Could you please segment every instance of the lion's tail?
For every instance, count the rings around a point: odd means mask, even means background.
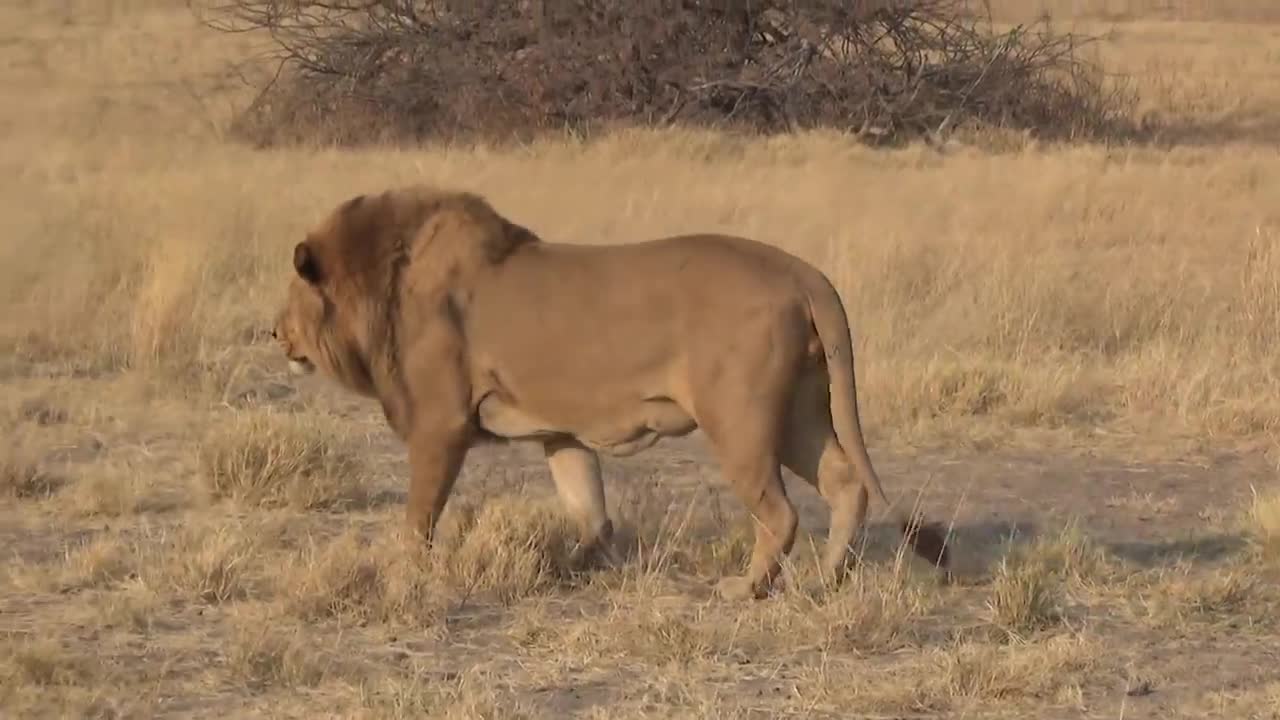
[[[848,456],[861,483],[893,513],[908,542],[917,554],[944,570],[949,568],[949,559],[943,533],[935,524],[923,525],[918,517],[909,518],[903,511],[894,511],[883,490],[864,443],[858,411],[851,333],[843,304],[835,288],[826,277],[815,269],[809,268],[812,279],[808,284],[810,312],[825,353],[830,384],[830,410],[836,438]]]

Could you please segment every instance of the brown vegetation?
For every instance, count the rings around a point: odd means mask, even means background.
[[[213,425],[203,439],[197,457],[212,497],[227,498],[268,507],[287,505],[300,509],[339,509],[368,500],[358,451],[343,439],[341,425],[319,415],[288,415],[267,411],[245,411],[224,422]]]
[[[1055,31],[1043,21],[996,31],[985,15],[969,12],[962,0],[899,0],[892,2],[686,2],[642,3],[614,0],[563,2],[407,3],[402,0],[379,0],[358,5],[326,1],[233,0],[208,7],[209,25],[229,32],[270,31],[280,68],[233,129],[256,143],[315,141],[344,143],[515,136],[614,126],[708,126],[770,133],[832,127],[873,142],[898,142],[974,126],[1027,130],[1041,137],[1117,137],[1135,132],[1132,97],[1124,85],[1108,81],[1080,50],[1094,38]]]

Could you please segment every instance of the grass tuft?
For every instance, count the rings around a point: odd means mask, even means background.
[[[434,627],[442,618],[448,588],[441,586],[425,553],[404,547],[392,532],[375,545],[364,541],[357,530],[350,530],[325,544],[309,538],[305,546],[287,558],[279,571],[277,591],[293,614],[305,620],[337,619],[350,622],[400,622],[422,627]]]
[[[0,447],[0,495],[20,500],[47,499],[63,485],[63,479],[49,471],[30,442],[12,434]]]
[[[214,498],[229,498],[248,505],[271,508],[288,506],[297,509],[338,509],[358,506],[368,499],[363,468],[358,454],[350,445],[337,421],[322,416],[285,414],[267,410],[238,412],[225,422],[216,424],[205,436],[198,455],[203,476]]]
[[[1057,624],[1062,619],[1060,582],[1045,563],[1031,562],[1012,562],[1007,558],[1002,560],[996,572],[987,606],[992,624],[1011,637],[1021,639],[1030,634]]]
[[[128,539],[117,534],[111,533],[102,535],[67,553],[61,579],[63,587],[83,589],[110,587],[135,576],[141,565],[138,547]]]
[[[451,584],[467,592],[488,593],[507,604],[549,588],[557,580],[568,575],[567,559],[577,535],[554,501],[535,501],[516,495],[488,499],[479,507],[462,503],[456,508],[455,545],[442,547],[442,569]]]
[[[226,660],[234,675],[252,688],[259,691],[268,688],[292,689],[314,687],[322,683],[333,664],[318,652],[314,642],[301,627],[285,628],[280,618],[254,613],[248,613],[235,619]]]
[[[210,604],[218,604],[247,597],[250,589],[249,576],[252,561],[257,557],[260,544],[264,542],[265,528],[243,523],[216,524],[207,522],[192,524],[163,530],[146,545],[140,545],[138,552],[141,557],[141,576],[145,583],[159,591],[172,592]]]
[[[1185,566],[1160,572],[1155,581],[1146,588],[1142,598],[1145,620],[1157,628],[1187,630],[1190,623],[1200,622],[1246,624],[1262,619],[1273,611],[1261,590],[1265,587],[1249,567],[1230,567],[1201,570]]]
[[[994,646],[961,643],[936,655],[936,672],[925,684],[924,693],[939,698],[951,697],[969,700],[996,700],[1038,696],[1071,695],[1070,690],[1082,680],[1082,676],[1097,660],[1102,651],[1097,642],[1083,637],[1063,635],[1054,637],[1036,645]]]
[[[177,498],[166,496],[154,477],[143,468],[131,463],[125,466],[113,468],[95,467],[61,490],[58,499],[58,508],[60,512],[71,517],[88,518],[118,518],[149,510],[169,509],[177,504]]]
[[[84,683],[94,675],[94,665],[90,658],[70,652],[59,642],[49,639],[24,639],[5,642],[5,651],[0,657],[0,686],[15,688],[32,685],[42,688],[57,686],[72,686]]]
[[[1271,563],[1280,563],[1280,492],[1259,493],[1255,491],[1245,517],[1246,531],[1259,558]]]
[[[997,565],[986,604],[990,623],[1008,638],[1023,640],[1035,633],[1062,623],[1068,589],[1089,591],[1105,585],[1118,572],[1112,562],[1072,523],[1057,532],[1040,536],[1028,544],[1014,547]]]
[[[539,716],[524,702],[499,691],[497,679],[490,673],[474,668],[458,673],[450,673],[442,678],[428,668],[415,664],[404,672],[383,678],[378,682],[364,684],[361,689],[362,705],[371,717],[400,720],[430,716],[444,720],[520,720]]]

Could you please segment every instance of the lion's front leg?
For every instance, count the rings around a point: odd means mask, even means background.
[[[444,298],[436,297],[431,301],[423,301],[430,310],[424,317],[415,317],[412,326],[417,330],[413,342],[406,341],[401,349],[404,365],[400,374],[406,386],[383,395],[396,401],[383,405],[394,409],[389,418],[407,438],[411,476],[407,507],[407,524],[429,545],[472,439],[470,392],[461,337]],[[410,403],[411,398],[428,398],[419,404]]]
[[[428,546],[432,543],[437,522],[444,509],[469,447],[469,435],[465,427],[444,429],[417,430],[409,438],[409,459],[411,475],[406,513],[407,526]]]
[[[594,561],[601,560],[608,564],[616,564],[618,559],[612,548],[613,525],[607,513],[602,475],[598,455],[572,438],[562,437],[544,442],[544,451],[557,492],[563,505],[578,527],[579,541],[569,557],[569,566],[575,570],[583,569]]]

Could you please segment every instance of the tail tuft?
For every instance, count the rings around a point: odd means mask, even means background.
[[[922,525],[918,518],[908,522],[904,522],[902,528],[905,538],[911,545],[916,554],[945,571],[949,571],[950,561],[944,533],[936,523],[932,524]]]

